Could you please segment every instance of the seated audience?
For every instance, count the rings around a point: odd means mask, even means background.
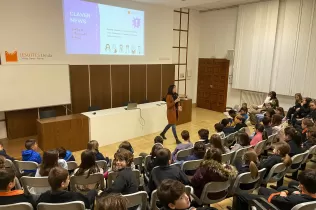
[[[231,151],[236,151],[242,148],[244,148],[250,146],[250,139],[247,133],[238,133],[235,138],[236,138],[236,142],[234,146],[232,147]]]
[[[185,187],[182,183],[176,180],[166,179],[167,180],[163,180],[161,184],[157,190],[157,196],[162,207],[160,210],[170,210],[174,209],[189,210],[212,210],[215,208],[209,207],[194,208],[190,208],[191,203],[189,195],[186,194]]]
[[[58,148],[57,149],[57,150],[59,154],[59,159],[64,159],[66,162],[71,161],[75,161],[75,160],[74,156],[73,156],[71,151],[64,149],[66,148],[60,147]]]
[[[229,109],[228,115],[229,113],[229,117],[228,120],[230,124],[230,126],[234,126],[235,124],[235,118],[237,114],[236,110],[231,109],[230,111]]]
[[[161,136],[157,136],[154,138],[154,142],[155,144],[159,143],[163,145],[163,141],[164,141],[162,137]]]
[[[70,180],[70,178],[67,170],[63,168],[59,167],[53,167],[49,172],[48,177],[48,181],[51,188],[51,190],[49,190],[44,193],[42,193],[36,203],[38,204],[43,202],[48,203],[63,203],[75,201],[80,201],[84,202],[85,206],[86,209],[90,209],[92,204],[94,203],[94,199],[97,194],[98,193],[94,190],[89,191],[86,196],[80,193],[67,190]]]
[[[292,164],[291,156],[290,158],[289,154],[290,150],[290,146],[287,143],[283,142],[279,142],[275,144],[274,145],[273,155],[269,156],[266,160],[261,161],[259,165],[259,169],[266,168],[265,178],[268,175],[272,167],[277,164],[283,162],[287,168],[289,166]],[[282,186],[283,184],[283,180],[282,180],[277,183],[277,187]]]
[[[246,152],[245,152],[242,158],[242,164],[237,166],[238,174],[238,175],[244,173],[250,172],[252,178],[254,179],[258,177],[258,168],[259,162],[258,157],[255,151],[251,150],[250,150]],[[244,190],[250,189],[254,187],[254,184],[252,183],[248,184],[240,184],[240,186],[239,187]]]
[[[98,196],[96,199],[95,206],[96,204],[95,209],[100,210],[127,210],[127,206],[128,200],[120,194],[114,194],[113,192],[113,194]]]
[[[251,140],[250,144],[251,146],[255,146],[258,143],[263,140],[263,138],[264,126],[261,124],[256,124],[256,133],[252,140]]]
[[[275,110],[275,114],[281,115],[284,119],[285,116],[285,113],[283,107],[277,107]]]
[[[5,157],[0,155],[0,169],[6,169],[5,161],[6,159]],[[14,183],[15,181],[15,187],[13,188],[17,189],[21,189],[22,188],[18,178],[16,177],[15,176]],[[13,170],[14,172],[14,169],[10,169]]]
[[[176,156],[177,152],[183,150],[188,149],[193,147],[193,145],[190,140],[190,135],[188,131],[187,130],[183,130],[181,133],[181,136],[184,141],[180,144],[177,144],[176,148],[175,149],[172,153],[172,158],[173,162],[176,161]]]
[[[301,128],[295,128],[299,131],[301,131],[302,135],[302,141],[305,142],[306,138],[307,131],[312,127],[314,126],[314,122],[310,119],[305,118],[305,119],[302,120]]]
[[[10,156],[6,153],[6,150],[5,150],[2,142],[0,142],[0,156],[6,157],[5,158],[10,160],[13,161],[14,161],[14,158]]]
[[[99,152],[99,144],[96,140],[92,140],[88,142],[87,149],[92,151],[95,154],[96,160],[105,160],[108,164],[109,162],[110,161],[108,157],[104,157],[102,153]]]
[[[204,143],[202,142],[196,142],[194,145],[192,152],[192,154],[188,156],[185,160],[185,161],[194,160],[198,160],[203,159],[206,152],[206,147]]]
[[[206,144],[210,143],[209,142],[209,131],[206,129],[200,129],[198,132],[198,133],[200,140],[198,141],[201,141],[205,143]]]
[[[306,134],[306,138],[307,138],[305,142],[303,143],[303,147],[304,151],[309,150],[312,146],[316,145],[316,128],[315,126],[310,128],[309,128]]]
[[[0,205],[6,205],[19,203],[24,202],[29,203],[33,205],[34,209],[36,209],[36,206],[33,200],[31,195],[26,195],[23,190],[13,190],[15,186],[15,180],[16,176],[14,171],[10,169],[0,169]]]
[[[284,129],[285,137],[285,141],[289,144],[290,148],[290,152],[289,153],[290,157],[301,153],[304,152],[302,146],[302,140],[301,136],[298,131],[291,127],[287,127]]]
[[[41,177],[48,176],[49,173],[52,168],[59,166],[66,169],[67,171],[68,167],[66,161],[62,159],[59,159],[59,155],[57,150],[48,150],[43,153],[43,158],[42,163],[36,171],[35,177]]]
[[[164,149],[160,149],[157,153],[156,162],[159,167],[156,168],[152,170],[150,176],[148,185],[149,195],[151,195],[151,192],[155,190],[160,185],[163,180],[168,179],[177,180],[181,182],[186,185],[188,185],[189,181],[187,177],[183,171],[177,166],[173,165],[169,165],[171,164],[171,153],[169,149],[163,148]]]
[[[210,146],[211,148],[215,148],[219,149],[222,153],[222,154],[229,153],[230,151],[227,147],[223,146],[222,141],[219,135],[217,134],[213,134],[211,137],[210,142]]]
[[[133,163],[133,154],[129,151],[125,149],[120,149],[119,151],[115,153],[114,157],[118,171],[117,176],[112,185],[112,186],[104,190],[107,193],[114,193],[129,194],[137,192],[139,187],[138,182],[131,168],[131,164]]]
[[[36,140],[32,139],[29,139],[25,141],[25,146],[26,150],[23,150],[22,153],[22,161],[31,161],[35,162],[39,164],[42,162],[42,159],[40,155],[37,151],[38,150],[38,146]],[[34,176],[36,172],[36,170],[24,170],[24,172],[23,173],[27,175],[32,175]]]
[[[288,121],[289,122],[296,111],[299,111],[300,107],[301,109],[301,105],[303,101],[303,99],[301,93],[296,93],[295,96],[295,105],[289,108],[288,112],[287,113],[286,118]]]
[[[129,144],[131,143],[127,141],[123,141],[119,146],[119,148],[121,148],[125,149],[129,151],[133,154],[134,154],[134,150],[131,144]]]
[[[308,97],[304,98],[300,108],[293,114],[292,119],[289,124],[296,125],[296,121],[299,119],[305,118],[310,112],[310,103],[312,100],[311,98]]]
[[[223,131],[225,135],[226,136],[230,134],[235,132],[234,127],[231,127],[228,119],[223,119],[221,122],[221,123],[223,126]]]
[[[214,126],[215,129],[217,133],[220,137],[222,139],[226,138],[225,137],[225,133],[223,132],[224,126],[222,124],[218,123],[217,122]]]
[[[261,113],[256,114],[255,117],[256,115],[256,124],[260,123],[262,121],[263,117],[267,116],[271,118],[275,113],[274,109],[272,108],[271,103],[267,103],[266,105],[265,103],[265,111],[264,111]]]
[[[244,118],[244,122],[247,121],[248,117],[248,113],[247,115],[248,111],[247,107],[243,107],[239,110],[239,114]]]
[[[150,152],[151,158],[149,162],[148,162],[146,166],[147,170],[147,172],[151,172],[153,168],[157,166],[156,159],[157,153],[160,149],[165,148],[160,144],[154,144],[153,148],[152,146],[151,154]]]
[[[272,134],[277,134],[278,138],[280,139],[282,135],[281,132],[282,127],[281,126],[283,117],[280,115],[276,114],[272,116]]]
[[[239,129],[243,128],[248,126],[243,122],[245,122],[244,118],[240,115],[237,115],[235,118],[235,125],[234,130],[235,132],[241,130]]]
[[[191,184],[194,189],[194,192],[196,196],[200,197],[202,193],[204,187],[207,183],[212,182],[224,182],[228,180],[228,179],[232,179],[236,177],[237,173],[236,169],[232,166],[224,164],[222,164],[222,153],[219,149],[215,148],[210,148],[206,153],[204,158],[196,172],[191,180]],[[208,197],[214,199],[214,200],[223,196],[227,192],[221,192],[214,194],[209,194]]]
[[[266,188],[260,188],[258,195],[251,194],[245,193],[241,193],[234,196],[232,210],[244,210],[249,208],[248,202],[257,198],[262,197],[266,199],[278,208],[284,210],[291,210],[295,205],[307,202],[316,201],[316,170],[306,170],[299,174],[299,178],[298,176],[301,191],[283,191],[279,192],[275,190]]]
[[[264,125],[264,134],[263,139],[268,139],[268,137],[272,135],[271,119],[271,118],[265,116],[262,120],[262,124]]]
[[[311,101],[309,106],[310,108],[310,112],[306,115],[305,119],[306,118],[313,120],[315,123],[316,119],[316,102],[314,99],[313,101]]]

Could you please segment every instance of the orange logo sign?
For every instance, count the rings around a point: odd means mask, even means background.
[[[18,61],[18,57],[16,49],[15,51],[11,52],[11,53],[7,51],[5,51],[6,62],[16,62]]]

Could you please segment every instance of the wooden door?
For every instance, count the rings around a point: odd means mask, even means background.
[[[229,60],[223,59],[214,59],[200,58],[199,61],[198,78],[197,101],[197,107],[213,110],[214,111],[223,112],[226,110],[227,94],[228,84],[229,64]]]

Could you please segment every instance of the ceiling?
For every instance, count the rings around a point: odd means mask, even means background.
[[[184,7],[192,9],[201,10],[199,11],[214,9],[229,7],[248,3],[257,2],[261,0],[183,0],[135,0],[131,0],[134,1],[146,3],[159,4],[174,8],[184,8]]]

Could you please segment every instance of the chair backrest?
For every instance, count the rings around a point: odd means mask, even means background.
[[[91,174],[87,179],[87,176],[86,175],[80,176],[76,176],[72,175],[70,179],[70,190],[75,192],[79,192],[84,194],[87,193],[79,189],[78,189],[77,185],[93,185],[94,183],[96,191],[101,190],[103,190],[105,187],[104,182],[104,178],[103,174],[99,173],[95,174]]]
[[[222,155],[222,163],[230,164],[230,163],[232,159],[235,154],[235,151],[231,151],[231,152],[223,154]]]
[[[252,177],[250,172],[243,173],[238,175],[236,179],[232,188],[231,193],[233,195],[236,193],[240,193],[244,192],[251,193],[259,186],[266,172],[266,169],[264,168],[258,171],[258,176],[255,178]],[[242,184],[253,184],[253,187],[246,190],[241,189],[240,186]]]
[[[59,203],[39,203],[37,206],[37,210],[85,210],[85,205],[83,201],[71,201],[73,202]]]
[[[32,177],[24,176],[20,178],[24,191],[24,193],[29,195],[33,193],[30,192],[30,188],[37,188],[35,187],[44,188],[50,188],[49,182],[48,181],[48,177]]]
[[[312,146],[309,150],[309,153],[306,157],[304,161],[304,163],[305,163],[312,158],[315,153],[316,155],[316,145]]]
[[[39,111],[39,113],[40,119],[51,118],[51,117],[55,117],[57,116],[56,111],[57,110],[48,110],[44,111]]]
[[[235,133],[230,134],[224,137],[226,138],[222,139],[222,145],[229,147],[235,143],[236,141],[235,137],[238,132],[233,132]]]
[[[202,192],[200,199],[200,203],[198,204],[207,205],[219,202],[225,199],[228,193],[228,190],[230,186],[231,182],[231,180],[229,180],[225,182],[210,182],[205,185]],[[213,193],[213,194],[221,192],[224,192],[222,191],[226,191],[225,195],[222,197],[215,200],[210,199],[208,196],[209,193]]]
[[[159,209],[156,205],[156,204],[158,200],[157,194],[157,190],[154,190],[151,195],[150,203],[149,207],[151,207],[148,209],[153,210],[159,210]],[[185,186],[185,190],[187,194],[188,195],[192,195],[193,191],[193,188],[190,186]]]
[[[144,168],[145,170],[143,171],[148,172],[147,166],[148,164],[151,160],[151,155],[147,155],[145,158],[144,163]]]
[[[305,202],[297,205],[292,208],[292,210],[311,210],[316,209],[316,201],[311,201],[313,202]]]
[[[309,151],[308,150],[303,153],[295,155],[292,158],[291,156],[292,162],[291,168],[290,166],[288,170],[287,173],[291,173],[295,172],[299,169],[301,165],[305,160],[309,153]]]
[[[124,195],[123,196],[128,199],[127,208],[129,208],[137,206],[141,206],[137,209],[140,210],[146,210],[147,208],[147,195],[146,191],[140,191],[135,193]]]
[[[244,154],[250,147],[251,146],[248,146],[237,150],[235,153],[231,162],[234,166],[235,165],[237,161],[241,161]]]
[[[108,170],[108,166],[106,161],[104,160],[97,160],[96,163],[98,166],[98,167],[103,169],[103,171],[107,171]]]
[[[282,177],[283,178],[287,171],[287,168],[285,164],[284,163],[281,163],[274,165],[270,170],[268,174],[264,180],[265,183],[270,183],[279,181]]]
[[[31,204],[30,203],[22,202],[20,203],[18,203],[6,205],[0,205],[0,210],[33,210],[33,208]]]
[[[184,160],[187,156],[191,155],[191,154],[193,150],[193,148],[188,148],[190,149],[186,149],[178,151],[176,155],[176,159],[179,161]]]
[[[259,142],[255,145],[254,149],[257,154],[258,155],[262,154],[262,153],[264,150],[266,143],[267,140],[263,140]]]
[[[200,163],[203,161],[201,160],[190,160],[192,161],[187,161],[183,162],[182,167],[181,165],[181,170],[186,174],[189,180],[192,178],[192,174],[190,174],[195,172],[200,165]],[[189,174],[185,173],[188,171],[191,173]]]
[[[117,172],[111,172],[108,174],[107,187],[109,188],[111,187],[116,178],[118,174]],[[135,175],[137,182],[138,186],[140,186],[140,171],[136,169],[134,171],[133,169],[133,174]]]
[[[78,168],[78,164],[74,161],[68,161],[67,164],[69,172],[70,171],[74,170]]]
[[[133,161],[136,167],[139,171],[142,171],[143,167],[143,157],[141,156],[137,156],[139,157],[134,157],[134,160]]]
[[[10,168],[14,170],[15,169],[14,165],[12,161],[8,159],[5,159],[4,166],[5,164],[5,168]]]
[[[277,136],[277,134],[273,134],[273,135],[268,136],[267,142],[266,140],[264,147],[264,150],[266,150],[270,149],[272,144],[274,141],[274,140]]]
[[[38,168],[38,164],[36,162],[28,161],[21,161],[15,160],[15,162],[17,166],[19,171],[22,172],[24,170],[36,170]]]

